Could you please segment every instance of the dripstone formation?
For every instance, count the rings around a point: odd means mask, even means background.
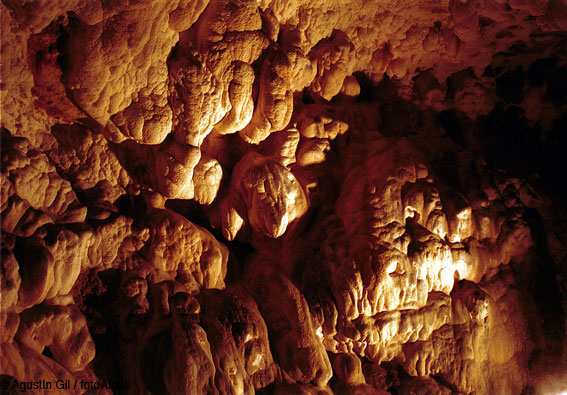
[[[162,0],[1,0],[1,232],[0,363],[3,390],[68,393],[272,394],[551,394],[567,390],[567,6],[564,0]]]

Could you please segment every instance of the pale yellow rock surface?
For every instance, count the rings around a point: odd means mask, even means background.
[[[326,100],[330,100],[340,92],[346,77],[352,74],[356,58],[354,55],[355,49],[348,36],[341,31],[327,40],[323,40],[309,53],[312,60],[317,63],[317,74],[311,88],[313,92],[318,94]]]
[[[193,312],[185,310],[185,304],[178,299],[191,298],[188,294],[176,293],[173,302],[175,307],[171,308],[174,319],[172,335],[173,353],[166,363],[163,371],[166,389],[170,393],[204,393],[211,392],[214,387],[213,379],[215,370],[207,335],[203,329],[192,320]]]
[[[224,279],[226,275],[228,255],[227,248],[219,242],[206,230],[193,224],[177,213],[167,210],[160,210],[154,209],[148,213],[148,221],[150,225],[150,238],[149,243],[150,247],[145,258],[158,270],[169,273],[185,285],[187,290],[193,293],[197,292],[202,288],[212,288],[221,289],[225,287]]]
[[[567,8],[561,0],[344,0],[115,0],[4,0],[0,6],[1,177],[0,372],[3,386],[21,382],[111,382],[102,393],[249,394],[384,394],[389,393],[542,394],[567,392],[567,322],[565,173],[565,99]],[[91,393],[82,387],[72,393]]]
[[[247,219],[254,230],[276,239],[285,233],[287,226],[304,214],[307,208],[307,203],[302,187],[293,174],[279,163],[255,153],[251,152],[242,158],[233,171],[230,194],[223,203],[222,214],[222,230],[226,238],[233,239],[241,226],[244,218],[241,213],[244,208],[247,212]]]
[[[149,144],[154,144],[162,142],[172,128],[172,112],[168,102],[167,87],[168,79],[167,58],[178,37],[176,29],[190,26],[204,9],[205,3],[190,4],[173,1],[164,3],[142,2],[131,8],[126,2],[113,5],[100,4],[97,9],[84,14],[79,11],[78,18],[69,23],[68,27],[71,38],[68,49],[74,55],[67,71],[62,78],[78,105],[97,122],[108,130],[108,136],[115,141],[130,139]],[[173,23],[169,20],[170,13],[174,14]],[[126,31],[123,26],[130,26]]]
[[[258,95],[258,101],[251,120],[249,124],[239,132],[242,139],[251,144],[257,144],[267,138],[271,132],[282,130],[290,121],[293,109],[293,97],[291,87],[291,82],[294,76],[294,69],[299,65],[296,59],[290,58],[287,54],[280,49],[271,49],[269,54],[262,66],[259,82],[260,88]],[[299,52],[293,52],[294,56],[297,53],[300,55],[297,59],[301,59],[301,53]]]
[[[216,159],[211,157],[206,154],[202,154],[201,158],[195,167],[193,175],[194,193],[194,197],[197,202],[208,205],[214,201],[217,195],[223,176],[222,166],[220,164]]]
[[[158,191],[168,198],[192,199],[194,196],[194,190],[193,175],[195,166],[198,164],[201,157],[201,152],[197,147],[176,143],[178,142],[174,141],[167,145],[164,150],[159,152],[156,157],[156,167],[157,185]]]
[[[345,133],[348,129],[348,125],[344,122],[340,120],[340,116],[336,110],[330,106],[320,105],[307,105],[301,110],[297,116],[298,125],[302,136],[308,138],[324,138],[334,140],[337,136]]]
[[[28,236],[33,234],[37,225],[32,223],[27,226],[26,215],[38,217],[40,224],[47,223],[65,223],[82,222],[86,214],[86,208],[81,206],[68,180],[60,177],[55,168],[49,161],[45,154],[33,148],[27,138],[7,137],[3,138],[2,151],[2,206],[7,208],[6,216],[11,219],[6,223],[3,222],[3,226],[7,226],[6,231],[18,232],[17,228],[21,220],[23,223],[19,231]],[[12,205],[8,202],[12,197]]]
[[[100,182],[104,181],[116,188],[124,188],[130,183],[130,177],[110,148],[108,143],[102,136],[80,126],[76,125],[65,127],[61,125],[53,126],[52,133],[58,141],[58,145],[48,155],[60,170],[64,171],[71,181],[74,187],[80,190],[87,190],[93,188]]]
[[[91,362],[95,354],[95,348],[84,318],[80,311],[74,306],[44,306],[40,305],[23,312],[16,339],[19,343],[41,354],[45,347],[49,347],[54,359],[71,372],[82,370]]]

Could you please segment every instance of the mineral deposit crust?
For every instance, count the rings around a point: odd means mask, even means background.
[[[157,393],[281,394],[492,393],[543,394],[567,391],[566,194],[556,174],[566,174],[564,139],[557,131],[566,124],[567,100],[561,90],[567,76],[567,6],[560,0],[327,1],[281,0],[64,0],[3,0],[1,6],[1,223],[0,372],[3,386],[17,391],[26,383],[94,383],[71,390],[50,384],[60,392],[86,393],[97,384],[102,392]]]

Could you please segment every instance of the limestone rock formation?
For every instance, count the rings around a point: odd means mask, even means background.
[[[303,189],[300,184],[291,172],[276,162],[252,152],[245,155],[233,170],[230,193],[221,204],[223,235],[229,240],[233,240],[245,220],[242,216],[246,212],[250,225],[257,231],[271,237],[276,238],[284,234],[289,223],[302,216],[308,208]]]
[[[567,137],[567,6],[563,0],[346,0],[144,0],[130,1],[64,0],[3,0],[0,6],[0,71],[1,139],[0,384],[3,392],[73,393],[274,394],[554,394],[567,392]]]

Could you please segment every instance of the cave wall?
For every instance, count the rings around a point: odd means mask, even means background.
[[[27,383],[71,382],[109,384],[100,391],[123,393],[451,393],[549,394],[567,390],[567,148],[567,5],[563,0],[339,1],[221,0],[1,1],[1,231],[0,372],[5,390]]]

